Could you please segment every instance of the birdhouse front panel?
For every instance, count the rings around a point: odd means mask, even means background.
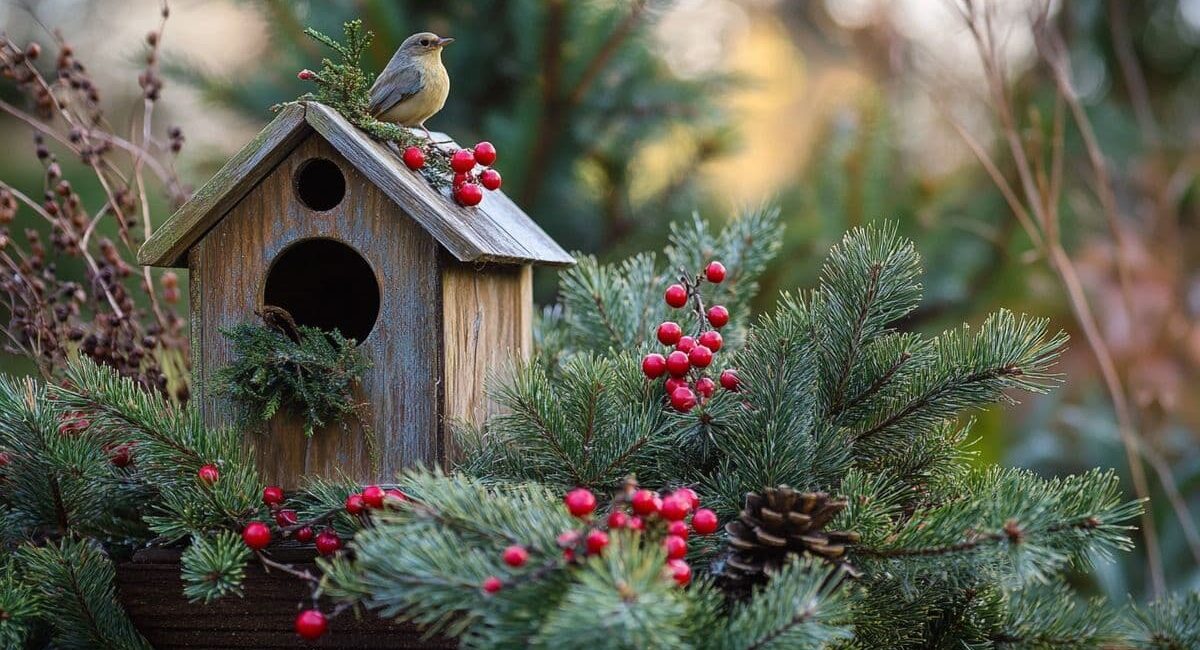
[[[353,419],[324,427],[307,439],[302,418],[281,410],[261,436],[252,436],[267,482],[290,486],[302,475],[347,476],[364,482],[390,476],[403,465],[437,462],[442,456],[439,416],[441,383],[441,284],[439,280],[439,246],[427,232],[316,133],[308,136],[252,189],[192,248],[188,259],[192,275],[197,351],[195,364],[205,422],[234,426],[237,408],[206,384],[206,375],[233,362],[231,347],[220,330],[257,319],[255,314],[264,304],[285,308],[299,324],[337,330],[354,339],[373,364],[355,394],[364,403],[362,425]],[[366,435],[375,435],[380,449],[379,473],[372,470]]]

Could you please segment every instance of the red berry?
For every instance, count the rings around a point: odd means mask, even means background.
[[[11,463],[11,455],[7,452],[0,451],[0,469],[2,469],[6,466]]]
[[[706,535],[714,533],[718,528],[719,523],[716,515],[712,510],[701,508],[696,511],[692,518],[692,527],[699,534]]]
[[[687,543],[684,538],[676,535],[669,535],[664,539],[663,546],[667,553],[668,559],[680,559],[686,556],[687,552]]]
[[[712,283],[720,283],[726,278],[726,270],[723,264],[717,261],[713,261],[708,264],[705,270],[707,280]]]
[[[219,478],[219,470],[217,466],[212,464],[204,464],[198,471],[197,475],[200,481],[205,484],[210,486],[216,483]]]
[[[729,312],[724,306],[718,305],[714,305],[707,310],[707,318],[710,324],[716,328],[720,328],[726,325],[729,320]]]
[[[317,535],[314,542],[317,550],[320,554],[326,556],[331,555],[336,552],[341,548],[342,544],[340,537],[331,529],[326,529]]]
[[[668,560],[667,565],[671,572],[673,580],[680,586],[686,586],[691,582],[692,571],[689,565],[682,559]]]
[[[479,177],[480,183],[487,189],[491,191],[495,191],[501,188],[503,181],[501,174],[493,169],[487,169],[482,172]]]
[[[683,307],[686,304],[688,296],[687,291],[681,284],[672,284],[667,289],[665,293],[665,299],[668,305],[675,308]]]
[[[418,170],[425,166],[426,158],[422,148],[416,146],[409,146],[403,151],[402,158],[406,166],[413,170]]]
[[[696,508],[700,505],[700,501],[699,497],[695,491],[687,487],[683,487],[678,489],[673,493],[677,496],[681,496],[687,500],[690,508],[694,510]]]
[[[566,531],[557,536],[556,542],[560,548],[568,548],[573,546],[578,542],[580,534],[578,531],[570,530],[571,531]]]
[[[682,329],[676,322],[667,321],[660,324],[657,329],[657,338],[659,342],[665,345],[673,345],[679,341],[682,335]]]
[[[468,181],[470,177],[467,173],[454,173],[452,184],[454,189],[456,189],[460,186]]]
[[[719,332],[712,330],[701,333],[698,339],[698,343],[710,349],[711,351],[716,352],[720,350],[723,344],[723,339]]]
[[[687,524],[681,520],[676,520],[669,523],[667,527],[667,533],[670,535],[675,535],[686,539],[689,534],[689,529]]]
[[[711,363],[713,355],[711,349],[703,345],[698,345],[688,353],[689,363],[693,366],[701,368],[706,367]]]
[[[610,529],[618,529],[623,528],[629,524],[629,517],[625,512],[617,510],[610,513],[607,519],[607,524]]]
[[[295,510],[289,509],[283,509],[276,512],[275,519],[276,523],[280,526],[290,526],[298,524],[298,516]]]
[[[493,144],[487,141],[483,141],[475,145],[473,152],[475,161],[484,166],[489,166],[495,163],[497,156],[497,151]]]
[[[593,530],[588,533],[585,540],[587,551],[589,555],[596,555],[602,553],[609,542],[609,537],[605,532],[598,530]]]
[[[299,529],[295,532],[295,537],[299,542],[306,543],[311,542],[314,536],[314,532],[310,526],[306,526]]]
[[[722,387],[730,391],[738,391],[740,382],[736,369],[725,369],[720,375],[719,380]]]
[[[665,391],[668,396],[672,394],[676,389],[689,386],[688,382],[686,378],[676,377],[668,377],[664,383]]]
[[[658,497],[654,492],[644,489],[639,489],[631,498],[631,506],[635,513],[643,516],[653,514],[658,512],[661,503]]]
[[[520,545],[511,545],[505,549],[502,555],[503,562],[512,567],[520,567],[527,563],[529,555],[528,551]]]
[[[482,584],[482,589],[489,594],[493,594],[501,590],[503,584],[500,579],[494,576],[490,576],[484,580]]]
[[[361,494],[356,493],[348,496],[345,501],[345,511],[352,515],[356,515],[362,512],[366,507],[366,505]]]
[[[668,372],[673,376],[680,377],[686,374],[690,368],[689,357],[687,353],[678,350],[670,353],[666,359],[666,367]]]
[[[452,154],[450,164],[452,169],[457,172],[464,173],[472,171],[477,163],[474,155],[470,149],[459,149]]]
[[[573,516],[582,518],[590,514],[594,511],[596,504],[596,499],[593,493],[589,490],[585,488],[577,488],[565,494],[564,501],[568,510]]]
[[[670,396],[671,405],[677,410],[681,412],[687,412],[697,405],[697,398],[695,393],[691,388],[683,387],[675,390]]]
[[[663,518],[669,521],[681,521],[685,519],[690,510],[690,504],[685,497],[677,495],[672,495],[663,499],[660,514]]]
[[[245,544],[253,550],[260,550],[266,547],[271,541],[271,532],[269,527],[265,524],[261,522],[251,522],[245,526],[242,532],[242,536]]]
[[[317,76],[314,72],[308,69],[304,69],[299,71],[297,75],[298,79],[306,81],[314,79]]]
[[[690,336],[682,336],[679,340],[676,346],[676,350],[687,353],[696,347],[697,344],[695,339]]]
[[[641,517],[635,516],[630,518],[627,527],[629,530],[638,531],[643,531],[645,526],[644,521]]]
[[[393,488],[394,489],[388,489],[385,493],[384,503],[391,507],[397,507],[399,503],[411,501],[411,498],[401,490]]]
[[[277,486],[268,486],[263,489],[262,498],[265,505],[272,506],[280,504],[284,501],[284,494],[282,489]]]
[[[712,379],[708,377],[703,377],[696,382],[696,386],[695,388],[697,393],[706,398],[711,397],[715,391],[716,385]]]
[[[295,621],[295,631],[301,637],[307,640],[315,640],[324,635],[327,630],[328,624],[326,616],[318,610],[312,609],[300,612]]]
[[[663,355],[656,353],[646,354],[641,363],[642,371],[647,378],[654,379],[663,375],[667,370],[667,364],[666,359]]]
[[[380,487],[376,485],[370,485],[363,489],[361,496],[366,506],[375,509],[382,508],[385,495],[385,491]]]
[[[132,455],[132,443],[123,443],[111,447],[108,451],[111,464],[119,468],[124,468],[131,464],[133,460]]]
[[[472,207],[477,205],[483,200],[483,191],[479,185],[471,182],[465,182],[455,190],[455,197],[460,204],[467,207]]]

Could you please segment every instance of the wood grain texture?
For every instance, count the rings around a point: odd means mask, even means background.
[[[316,642],[302,643],[294,633],[294,622],[301,605],[309,603],[308,590],[303,581],[279,572],[268,573],[255,561],[246,567],[243,597],[229,596],[209,604],[189,603],[183,594],[178,550],[140,551],[133,560],[116,564],[116,585],[119,598],[137,628],[157,650],[190,649],[202,648],[212,650],[293,648],[302,647],[359,649],[408,648],[454,648],[458,645],[451,640],[438,637],[427,639],[414,626],[391,623],[368,612],[358,619],[352,611],[330,620],[329,633]],[[298,550],[275,558],[296,563],[297,568],[318,574],[312,550]],[[333,603],[322,601],[322,608],[327,612],[333,609]]]
[[[432,464],[440,459],[438,392],[440,375],[441,312],[435,308],[442,296],[438,273],[438,243],[318,135],[312,134],[201,240],[199,277],[201,317],[191,325],[200,328],[201,376],[205,377],[233,361],[230,345],[219,329],[258,320],[253,311],[262,304],[263,288],[272,261],[291,244],[310,238],[332,238],[355,248],[371,266],[381,290],[379,315],[373,329],[360,348],[375,365],[366,374],[355,396],[368,404],[369,422],[382,446],[379,472],[372,471],[366,441],[359,426],[330,425],[306,439],[300,419],[284,412],[276,416],[262,435],[249,434],[265,481],[295,488],[300,477],[314,474],[329,477],[341,475],[365,483],[391,479],[399,468],[417,463]],[[323,157],[336,163],[345,175],[347,191],[341,203],[325,213],[308,209],[295,198],[293,179],[296,170],[311,157]],[[234,405],[206,385],[201,406],[205,421],[211,425],[233,425],[235,420]]]
[[[515,360],[527,359],[532,349],[532,266],[482,266],[449,260],[444,262],[442,274],[443,338],[445,378],[443,424],[447,461],[454,461],[460,450],[450,433],[456,425],[482,425],[487,417],[500,411],[499,405],[487,397],[486,389],[490,381],[503,380]]]
[[[294,104],[286,107],[249,143],[231,159],[174,214],[155,231],[138,251],[138,261],[140,265],[178,267],[185,265],[188,250],[210,229],[223,218],[239,200],[290,153],[312,130],[304,120],[305,106]]]

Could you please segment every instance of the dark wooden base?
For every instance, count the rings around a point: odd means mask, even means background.
[[[230,596],[209,604],[189,603],[183,592],[178,550],[153,549],[137,552],[131,561],[119,563],[116,568],[119,596],[135,625],[155,649],[200,648],[215,650],[231,649],[312,648],[374,649],[393,648],[456,648],[456,643],[442,638],[425,639],[414,626],[395,624],[365,612],[359,619],[350,610],[330,621],[329,632],[317,642],[304,642],[294,632],[294,619],[309,596],[307,587],[301,580],[277,571],[267,572],[254,561],[247,567],[243,597]],[[273,558],[315,571],[311,550],[297,549],[273,554]],[[333,606],[327,604],[323,608],[327,613]]]

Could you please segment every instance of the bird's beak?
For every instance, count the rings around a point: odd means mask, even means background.
[[[440,47],[444,47],[454,42],[456,40],[453,38],[447,37],[443,37],[438,39],[437,44]]]

